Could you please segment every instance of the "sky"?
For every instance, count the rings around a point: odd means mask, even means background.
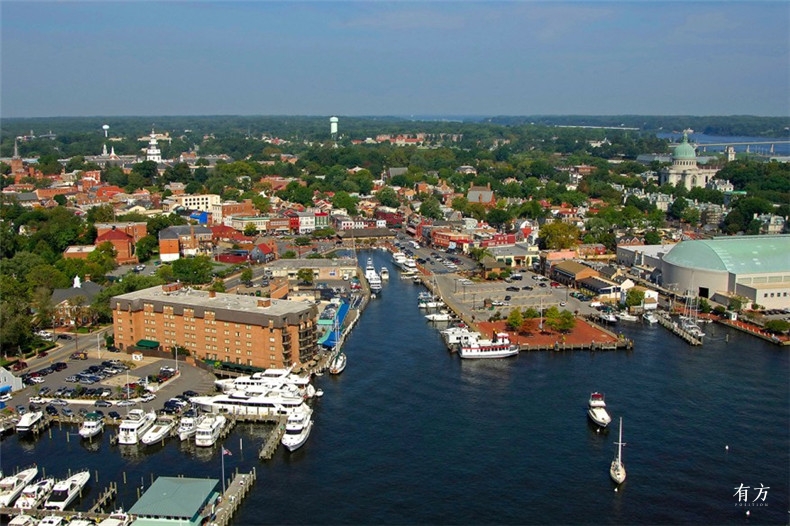
[[[345,1],[68,1],[0,0],[0,117],[196,115],[491,116],[500,115],[790,115],[790,1],[612,1]]]

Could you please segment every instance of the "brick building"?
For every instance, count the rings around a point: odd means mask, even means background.
[[[122,350],[131,351],[142,339],[150,347],[153,341],[161,350],[169,350],[176,346],[186,349],[197,359],[218,361],[263,368],[280,368],[307,362],[318,352],[317,337],[317,308],[307,303],[196,290],[171,284],[141,290],[112,298],[113,324],[116,345]]]

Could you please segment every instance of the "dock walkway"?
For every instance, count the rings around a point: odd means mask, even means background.
[[[254,468],[250,473],[237,473],[233,478],[218,501],[214,510],[211,521],[211,526],[227,526],[244,498],[250,490],[257,478],[257,473]]]
[[[666,328],[690,344],[697,346],[702,345],[702,340],[696,337],[689,332],[681,328],[677,323],[672,320],[668,314],[662,312],[658,312],[657,316],[659,324]]]

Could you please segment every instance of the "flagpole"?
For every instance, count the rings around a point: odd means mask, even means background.
[[[222,464],[221,462],[222,470],[222,476],[223,490],[223,494],[224,494],[226,490],[225,483],[225,478],[224,461],[225,451],[223,446],[221,452]]]

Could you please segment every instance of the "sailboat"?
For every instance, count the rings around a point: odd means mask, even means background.
[[[337,318],[336,316],[333,328],[335,338],[333,347],[332,358],[329,363],[329,372],[332,374],[340,374],[345,369],[347,361],[347,357],[340,349],[340,343],[341,333]]]
[[[613,460],[610,467],[610,476],[615,483],[622,484],[626,477],[626,470],[622,460],[622,446],[626,444],[622,440],[622,417],[620,417],[619,435],[619,439],[616,443],[618,446],[617,456]]]

